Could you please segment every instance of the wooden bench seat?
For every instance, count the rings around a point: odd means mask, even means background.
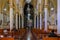
[[[43,40],[58,40],[58,37],[43,37]]]
[[[60,40],[60,38],[57,39]]]
[[[14,40],[14,38],[0,38],[0,40]]]
[[[32,29],[32,32],[37,39],[39,39],[39,38],[47,36],[49,34],[48,30],[47,32],[43,30],[37,29]]]
[[[0,29],[0,36],[3,32],[3,29]]]

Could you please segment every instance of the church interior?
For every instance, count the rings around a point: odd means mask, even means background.
[[[60,0],[0,0],[0,40],[60,40]]]

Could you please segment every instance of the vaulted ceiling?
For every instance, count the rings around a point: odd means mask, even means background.
[[[7,10],[6,12],[9,12],[9,0],[0,0],[0,13],[2,13],[5,7]],[[13,0],[13,4],[14,12],[19,12],[20,11],[18,5],[17,3],[16,5],[16,0]],[[53,3],[55,10],[57,7],[57,0],[47,0]],[[23,1],[25,0],[19,0],[19,5],[23,5]],[[37,0],[33,0],[32,3],[35,7]]]

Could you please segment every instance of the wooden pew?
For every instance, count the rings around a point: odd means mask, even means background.
[[[43,40],[58,40],[58,38],[56,37],[43,37]]]
[[[60,40],[60,38],[57,39]]]
[[[48,35],[49,34],[48,30],[47,32],[43,30],[37,29],[32,29],[32,32],[37,39],[41,38],[39,37],[44,37]]]
[[[0,40],[14,40],[14,38],[0,38]]]
[[[0,35],[3,34],[3,29],[0,29]]]
[[[26,29],[20,29],[19,32],[20,37],[21,36],[25,35],[26,31]]]

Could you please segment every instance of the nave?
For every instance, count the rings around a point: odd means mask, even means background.
[[[60,40],[60,0],[0,0],[0,40]],[[54,30],[54,34],[53,32],[51,36],[53,36],[55,37],[49,37],[49,33],[50,34],[52,30]],[[58,36],[54,36],[55,34]]]

